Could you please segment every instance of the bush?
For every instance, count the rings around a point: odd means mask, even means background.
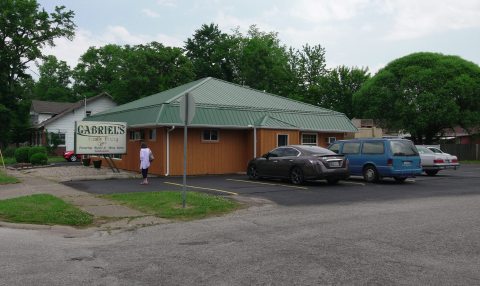
[[[15,150],[15,159],[17,163],[29,163],[29,153],[30,147],[20,147]]]
[[[30,161],[33,165],[46,165],[48,160],[47,155],[44,153],[36,153],[31,156]]]
[[[8,147],[2,150],[2,155],[5,157],[11,157],[11,158],[15,157],[15,153],[16,149],[15,147]]]
[[[34,154],[41,153],[47,155],[47,151],[46,147],[40,146],[33,146],[35,147],[30,147],[28,155],[30,162],[32,162],[31,159]]]

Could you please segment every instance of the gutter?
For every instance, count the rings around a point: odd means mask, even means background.
[[[172,132],[175,128],[175,126],[173,126],[169,129],[167,129],[166,146],[166,171],[165,176],[169,176],[170,162],[170,132]]]

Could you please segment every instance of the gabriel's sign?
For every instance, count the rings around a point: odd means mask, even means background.
[[[75,123],[75,153],[78,154],[126,154],[126,144],[127,124],[123,122],[108,122],[86,121],[80,121]]]

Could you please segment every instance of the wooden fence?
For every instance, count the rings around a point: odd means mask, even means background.
[[[459,160],[480,160],[480,144],[441,144],[441,150],[447,153],[457,156]]]

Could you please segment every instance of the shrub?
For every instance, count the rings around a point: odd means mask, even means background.
[[[47,155],[44,153],[36,153],[31,156],[30,161],[33,165],[46,165],[48,160]]]
[[[8,147],[2,150],[2,155],[5,157],[11,157],[11,158],[15,157],[15,153],[16,149],[15,147]]]
[[[28,155],[30,161],[31,163],[31,159],[34,154],[41,153],[47,155],[47,151],[46,147],[40,146],[33,146],[35,147],[30,147]]]
[[[20,147],[15,150],[15,159],[17,163],[29,163],[29,153],[30,147]]]

